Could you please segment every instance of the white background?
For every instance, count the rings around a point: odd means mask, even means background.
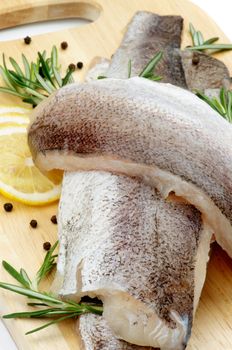
[[[191,0],[196,4],[206,11],[217,23],[228,37],[232,41],[232,28],[231,24],[232,2],[229,0],[222,0],[218,1],[212,0]],[[76,27],[77,25],[81,25],[85,21],[75,20],[63,20],[65,21],[60,21],[43,24],[37,24],[24,26],[14,29],[4,30],[0,31],[0,40],[7,40],[25,37],[29,31],[32,36],[38,34],[59,30],[63,28],[72,27]],[[17,349],[8,333],[0,319],[0,350],[15,350]]]

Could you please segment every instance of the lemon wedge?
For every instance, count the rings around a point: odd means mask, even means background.
[[[11,113],[1,113],[1,110],[0,113],[0,127],[2,124],[9,123],[13,123],[17,124],[24,125],[29,123],[29,116],[27,114]]]
[[[0,105],[0,127],[5,126],[13,125],[17,124],[21,125],[25,125],[29,123],[29,116],[32,110],[33,109],[21,107],[20,105],[14,105],[10,106],[6,105]]]
[[[8,113],[25,114],[29,114],[32,110],[32,108],[28,107],[23,107],[19,105],[1,105],[0,103],[0,114]]]
[[[40,205],[52,202],[58,199],[60,195],[61,187],[55,175],[53,179],[50,177],[49,179],[34,165],[27,142],[27,131],[26,127],[17,125],[17,126],[0,127],[0,193],[9,198],[31,205]]]

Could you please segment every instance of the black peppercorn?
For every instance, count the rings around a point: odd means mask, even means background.
[[[68,45],[69,44],[65,41],[61,42],[61,45],[60,45],[63,50],[67,49]]]
[[[77,68],[80,69],[84,68],[83,67],[83,62],[78,62],[77,64]]]
[[[33,228],[36,228],[37,226],[37,221],[34,219],[33,218],[30,222],[30,226]]]
[[[69,64],[68,68],[70,69],[68,70],[75,71],[76,67],[75,64],[71,63],[72,64]]]
[[[5,203],[4,206],[3,205],[5,211],[7,212],[11,212],[13,208],[13,207],[12,203]]]
[[[50,242],[47,242],[43,243],[43,249],[47,251],[49,251],[51,247],[51,243]]]
[[[51,217],[51,221],[53,224],[57,224],[57,219],[56,215],[54,215]]]
[[[32,37],[26,36],[24,39],[25,44],[29,45],[30,44],[32,39],[30,38]]]

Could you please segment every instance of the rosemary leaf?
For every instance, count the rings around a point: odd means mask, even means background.
[[[228,91],[227,96],[228,101],[227,108],[227,112],[228,120],[231,124],[232,120],[232,92],[230,91]]]
[[[58,54],[57,47],[55,46],[52,47],[51,58],[51,64],[53,68],[54,70],[54,68],[57,69],[58,61]]]
[[[27,96],[21,93],[16,91],[9,88],[0,87],[0,92],[6,93],[19,97],[23,99],[27,98]]]
[[[3,315],[4,320],[5,319],[18,318],[35,318],[46,317],[46,315],[56,309],[52,308],[47,308],[49,309],[34,311],[24,312],[20,312]]]
[[[215,37],[211,38],[203,42],[205,43],[202,44],[206,45],[209,45],[214,43],[219,40],[219,37]]]
[[[35,71],[35,76],[38,81],[45,91],[49,94],[50,94],[55,90],[54,86],[53,89],[49,86],[45,80],[46,79],[44,79],[36,72]]]
[[[227,104],[226,97],[226,93],[224,88],[221,88],[219,96],[220,97],[220,101],[223,107],[226,108],[226,102]]]
[[[203,93],[199,91],[196,92],[196,95],[204,101],[209,104],[211,108],[212,108],[216,111],[224,118],[229,122],[232,123],[232,91],[226,91],[223,87],[220,91],[219,99],[215,97],[211,98],[210,98]]]
[[[162,80],[162,76],[152,76],[148,78],[149,80],[156,81],[161,81]]]
[[[140,77],[144,77],[146,78],[148,74],[153,72],[154,69],[158,63],[161,59],[163,55],[163,53],[159,51],[148,63],[145,67],[141,72],[139,75]]]
[[[189,23],[189,31],[193,39],[194,35],[195,31],[196,31],[192,23]]]
[[[20,274],[25,281],[29,286],[30,288],[32,283],[26,271],[22,268],[20,270]]]
[[[30,79],[33,83],[34,82],[36,81],[35,72],[37,72],[37,65],[35,63],[31,62],[30,71]]]
[[[40,63],[42,68],[42,71],[45,77],[50,81],[53,86],[54,84],[51,77],[49,70],[49,68],[46,62],[44,56],[43,58],[43,53],[42,55],[39,51],[38,54],[38,55],[40,59]]]
[[[70,68],[67,72],[66,76],[62,79],[62,86],[68,85],[66,84],[68,83],[71,76],[73,72]]]
[[[25,73],[25,77],[28,79],[30,79],[30,66],[28,61],[24,54],[22,54],[22,59],[24,67]]]
[[[58,240],[50,249],[46,254],[44,261],[40,268],[37,272],[36,277],[37,284],[39,284],[44,277],[49,273],[54,266],[55,261],[55,257],[56,259],[57,255],[53,255],[53,254],[58,244]]]
[[[62,85],[62,79],[59,72],[55,66],[53,65],[52,67],[54,76],[57,83],[60,88]]]
[[[49,306],[49,305],[45,303],[31,302],[26,304],[29,306]]]
[[[204,42],[203,36],[202,36],[201,32],[197,31],[194,33],[193,39],[194,45],[197,46],[202,45]]]
[[[42,100],[47,97],[49,96],[47,96],[42,94],[35,90],[28,87],[25,87],[25,91],[34,96],[37,97],[41,100]]]
[[[41,99],[34,97],[26,97],[22,99],[23,102],[31,104],[33,106],[37,106],[41,101]]]
[[[218,99],[214,97],[213,99],[212,97],[212,102],[215,107],[215,108],[218,112],[220,114],[223,116],[227,115],[226,114],[226,110],[225,109]]]
[[[28,278],[25,278],[23,274],[19,273],[16,269],[7,262],[6,261],[2,261],[2,264],[5,270],[16,280],[22,285],[27,288],[31,287],[30,286],[30,284],[27,279]]]
[[[196,50],[194,51],[198,50],[201,51],[199,50],[204,50],[208,49],[210,50],[214,50],[214,49],[222,51],[223,50],[231,50],[232,48],[232,44],[202,44],[204,45],[200,45],[188,47],[185,49],[192,50]]]
[[[15,60],[11,57],[9,57],[9,59],[17,74],[21,76],[25,76],[24,75],[21,69]]]
[[[27,296],[27,297],[39,300],[53,304],[64,305],[64,304],[61,300],[57,299],[56,298],[44,293],[42,293],[29,289],[8,283],[0,282],[0,288],[2,288],[16,293],[22,295]]]
[[[1,65],[0,67],[0,73],[2,76],[4,81],[8,88],[9,86],[9,88],[14,90],[16,91],[15,87],[14,86],[11,82],[5,70]]]
[[[72,313],[72,314],[59,318],[48,323],[40,327],[34,329],[26,333],[26,335],[28,335],[36,332],[48,327],[49,326],[57,323],[68,319],[73,318],[79,315],[79,313]]]
[[[14,90],[18,91],[17,90],[14,85],[14,82],[12,80],[11,75],[10,75],[6,65],[5,56],[3,53],[3,65],[5,74],[10,83],[14,86]]]

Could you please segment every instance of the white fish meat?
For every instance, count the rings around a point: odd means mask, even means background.
[[[202,190],[166,170],[159,169],[154,162],[151,166],[129,162],[130,158],[115,159],[113,153],[102,157],[75,156],[75,145],[87,147],[101,140],[100,134],[93,140],[87,131],[88,142],[71,132],[67,120],[63,120],[62,129],[65,135],[62,143],[60,134],[57,140],[53,139],[52,153],[55,159],[56,167],[71,170],[101,169],[139,177],[159,189],[164,196],[168,196],[169,192],[174,191],[194,204],[203,212],[204,224],[198,211],[193,206],[180,203],[168,203],[161,198],[157,191],[135,179],[98,172],[66,173],[64,178],[59,217],[59,234],[61,246],[58,268],[62,282],[61,294],[78,299],[83,295],[98,296],[104,301],[104,319],[91,315],[85,315],[80,317],[80,329],[85,350],[141,349],[141,345],[158,346],[162,349],[184,349],[189,338],[193,317],[204,281],[210,240],[212,233],[208,221],[215,230],[226,222],[228,233],[230,228],[226,218]],[[154,52],[147,50],[141,58],[143,42],[156,32],[161,17],[151,14],[137,15],[129,28],[122,45],[115,55],[107,75],[113,75],[122,64],[124,56],[128,60],[128,47],[133,34],[137,36],[137,47],[130,51],[131,58],[135,57],[134,74]],[[177,21],[178,30],[175,38],[166,37],[163,43],[167,57],[170,53],[171,40],[175,41],[174,47],[179,47],[182,24],[180,17],[165,16],[163,21]],[[179,58],[178,59],[178,72],[169,70],[166,74],[167,80],[181,86],[185,86]],[[90,80],[106,69],[107,62],[103,61],[98,71],[92,70],[90,74]],[[69,96],[74,117],[78,118],[81,113],[77,113],[70,86]],[[119,139],[126,150],[129,139],[124,138],[128,128],[128,123],[124,133]],[[49,146],[43,153],[43,168],[50,169],[44,162],[49,153]],[[140,345],[131,345],[116,338],[115,335],[126,340]],[[65,114],[67,105],[63,104],[62,108],[58,97],[56,101]],[[148,21],[144,33],[142,20],[145,16]],[[34,121],[35,133],[43,126]],[[53,119],[51,127],[55,130],[60,127]],[[219,225],[213,223],[212,217],[216,213],[215,223],[220,216]],[[37,112],[40,117],[44,114],[42,105]],[[35,154],[41,152],[36,140]],[[165,27],[159,26],[162,40]],[[68,158],[58,158],[63,152]],[[183,255],[178,256],[180,251],[183,243]],[[142,83],[136,92],[143,91]],[[97,333],[95,339],[92,332],[97,329]],[[110,127],[109,137],[115,128]],[[34,142],[33,136],[29,135],[29,140]],[[121,77],[126,77],[122,68]],[[118,96],[112,94],[116,102]],[[172,267],[171,260],[177,262]],[[96,114],[101,112],[97,107]],[[225,247],[229,243],[225,239]],[[89,119],[85,126],[88,128]],[[61,151],[56,152],[57,146]]]
[[[71,173],[65,179],[65,189],[69,185],[78,195],[63,193],[59,211],[59,234],[61,247],[58,270],[64,278],[60,295],[78,300],[85,295],[100,298],[104,304],[104,318],[117,337],[132,343],[166,349],[184,349],[190,334],[193,317],[204,281],[212,231],[203,224],[200,213],[190,205],[162,200],[156,190],[151,188],[140,181],[123,176],[113,175],[106,173],[88,172],[88,173]]]

